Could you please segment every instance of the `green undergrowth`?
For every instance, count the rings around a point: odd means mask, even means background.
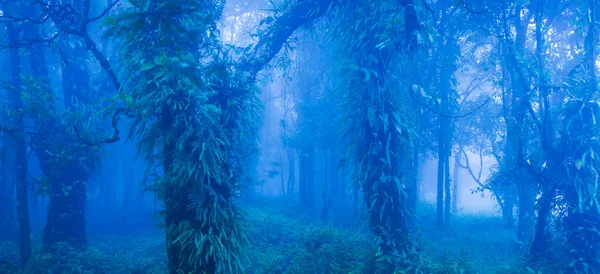
[[[0,273],[16,273],[18,270],[17,264],[18,260],[18,247],[15,243],[11,242],[0,242]]]
[[[435,217],[436,212],[433,206],[423,204],[416,220],[418,224],[416,231],[419,246],[427,261],[429,270],[433,273],[466,273],[486,274],[490,273],[507,274],[558,274],[560,265],[555,261],[533,266],[526,262],[528,247],[527,243],[518,243],[516,236],[516,228],[507,228],[502,217],[483,214],[466,214],[452,217],[450,221],[440,227],[436,224]]]
[[[253,240],[249,252],[250,264],[248,268],[248,273],[367,273],[371,267],[373,258],[376,251],[375,247],[366,235],[341,229],[337,229],[330,226],[292,219],[278,214],[252,208],[249,212],[249,227]]]
[[[0,258],[5,257],[5,264],[0,264],[0,273],[55,273],[91,274],[102,273],[129,273],[133,274],[152,273],[165,273],[164,241],[162,235],[152,234],[135,236],[104,235],[100,237],[92,237],[89,247],[84,250],[80,250],[63,243],[55,244],[53,254],[41,252],[41,245],[37,245],[34,249],[34,255],[25,268],[20,270],[16,267],[17,249],[16,244],[10,244],[12,252],[0,249]]]
[[[296,218],[284,213],[285,209],[277,208],[250,207],[246,209],[248,216],[248,229],[252,237],[252,241],[247,250],[246,274],[271,273],[309,273],[313,274],[338,273],[371,273],[376,249],[368,233],[336,228],[319,222],[312,222],[304,218]],[[500,218],[480,215],[454,217],[448,226],[439,228],[425,210],[417,219],[418,225],[415,229],[415,237],[422,255],[422,270],[426,273],[438,274],[447,273],[499,273],[506,274],[529,273],[558,273],[548,264],[544,268],[528,267],[523,261],[523,249],[514,239],[515,231],[504,228]],[[38,245],[34,250],[34,257],[25,269],[19,270],[16,265],[18,256],[17,245],[10,243],[0,243],[0,273],[151,273],[166,273],[166,257],[164,245],[164,238],[160,231],[148,228],[146,233],[139,233],[132,235],[118,235],[112,234],[90,235],[90,245],[85,251],[76,250],[66,245],[58,245],[55,254],[51,255],[41,253]]]

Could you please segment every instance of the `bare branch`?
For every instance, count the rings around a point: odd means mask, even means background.
[[[49,18],[49,17],[50,16],[46,15],[40,20],[36,20],[32,18],[28,17],[17,17],[6,15],[0,15],[0,23],[7,23],[26,22],[30,22],[36,24],[42,24],[46,22]]]
[[[115,0],[115,1],[109,4],[107,8],[106,8],[98,15],[94,17],[87,19],[86,20],[86,24],[96,21],[102,18],[108,14],[112,8],[116,6],[119,2],[119,0]]]
[[[121,85],[113,69],[108,60],[104,55],[97,47],[95,43],[91,38],[87,32],[83,34],[83,38],[86,44],[87,49],[90,50],[95,58],[99,63],[111,81],[116,91],[119,92],[121,88]]]
[[[491,96],[490,96],[480,105],[472,109],[467,112],[457,115],[450,115],[442,113],[439,111],[434,109],[429,105],[423,103],[418,100],[415,96],[415,92],[416,91],[412,90],[408,93],[410,93],[411,99],[415,102],[433,113],[442,117],[450,118],[453,119],[464,118],[469,116],[476,112],[485,106],[497,95],[498,91],[497,89]]]
[[[39,43],[46,43],[50,44],[54,42],[62,33],[63,32],[59,30],[59,31],[52,35],[52,36],[48,38],[30,39],[26,39],[28,38],[22,39],[27,42],[24,42],[20,43],[16,41],[13,43],[9,45],[4,45],[0,46],[0,50],[3,50],[9,48],[19,48],[26,47]]]
[[[478,176],[475,175],[471,167],[469,162],[469,158],[465,150],[461,146],[460,151],[461,154],[462,152],[465,159],[465,166],[461,163],[456,163],[462,168],[466,169],[474,180],[481,188],[490,190],[489,186],[482,183],[481,181],[481,177],[483,166],[483,156],[481,151],[480,154],[480,165],[481,163],[480,169],[478,173]]]
[[[113,135],[109,138],[96,142],[90,142],[84,139],[80,134],[77,128],[77,124],[75,122],[73,125],[74,130],[78,138],[85,144],[89,146],[97,146],[103,144],[114,143],[120,140],[118,125],[119,118],[121,114],[126,112],[126,108],[118,108],[112,116],[111,127],[112,125],[113,131]]]

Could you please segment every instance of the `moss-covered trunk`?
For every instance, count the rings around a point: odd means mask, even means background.
[[[46,248],[51,249],[53,244],[61,242],[69,243],[73,246],[78,247],[86,246],[87,242],[86,233],[86,225],[85,208],[86,194],[85,181],[74,179],[74,175],[78,173],[82,174],[82,172],[74,168],[69,168],[60,170],[61,175],[57,174],[50,177],[49,182],[50,186],[49,201],[47,216],[43,239]]]
[[[200,224],[195,216],[194,209],[189,206],[192,202],[188,199],[191,191],[192,182],[177,182],[178,178],[174,171],[174,157],[177,152],[174,142],[167,142],[163,144],[162,165],[164,172],[164,183],[165,187],[164,191],[165,221],[166,243],[169,273],[173,274],[180,273],[193,273],[199,269],[193,267],[193,264],[186,263],[185,252],[181,245],[174,244],[177,239],[185,230],[184,224],[188,224],[188,227],[199,228]],[[172,109],[168,106],[163,106],[161,117],[162,118],[161,125],[162,129],[165,133],[175,131],[174,138],[180,138],[185,129],[178,129],[174,124],[174,114]],[[206,269],[214,268],[214,260],[210,260],[207,264]]]
[[[368,215],[368,224],[376,237],[379,249],[376,255],[377,263],[373,273],[393,273],[398,266],[406,267],[412,263],[415,258],[413,243],[410,238],[407,223],[409,219],[406,190],[402,188],[402,168],[400,159],[404,156],[401,149],[409,139],[406,120],[401,112],[399,97],[394,93],[398,91],[388,77],[388,69],[395,58],[402,58],[404,52],[398,52],[393,48],[379,45],[381,37],[386,37],[393,28],[385,23],[387,19],[392,18],[398,6],[386,4],[382,6],[374,5],[366,1],[360,1],[349,6],[345,14],[349,18],[361,17],[356,23],[357,28],[341,42],[350,60],[343,71],[349,73],[344,78],[351,79],[343,87],[348,88],[345,104],[350,113],[348,119],[354,121],[347,125],[347,136],[355,137],[355,147],[354,156],[357,166],[355,173],[356,186],[363,192]],[[415,29],[414,23],[415,17],[413,6],[407,1],[402,1],[407,6],[401,6],[407,18],[407,39],[400,39],[394,43],[399,47],[409,48],[413,45],[410,41]]]
[[[44,246],[49,249],[57,242],[66,242],[78,247],[83,247],[87,246],[86,227],[86,197],[87,193],[86,186],[94,161],[91,147],[72,139],[65,125],[57,121],[46,125],[47,130],[54,133],[52,138],[38,141],[38,146],[40,165],[48,181],[49,187],[49,201],[46,225],[44,231]],[[63,67],[62,76],[62,88],[66,111],[76,111],[74,102],[85,104],[90,102],[90,78],[85,66],[84,59],[86,52],[82,46],[75,46],[67,57],[70,62]],[[63,150],[69,151],[66,155],[60,155]]]
[[[325,9],[329,1],[303,2],[278,18],[265,37],[237,63],[228,56],[214,55],[228,47],[220,43],[215,23],[222,13],[222,2],[188,0],[173,2],[151,0],[145,5],[135,5],[120,14],[118,19],[111,21],[113,35],[122,40],[122,59],[129,77],[143,80],[124,87],[120,95],[127,100],[127,111],[135,114],[134,136],[138,138],[138,146],[150,164],[162,166],[164,175],[154,186],[165,206],[165,223],[169,273],[242,273],[242,247],[247,243],[243,214],[236,204],[236,194],[247,162],[255,150],[252,145],[257,132],[258,108],[254,88],[255,75],[271,60],[295,29],[324,13],[326,9],[312,14],[314,4]]]

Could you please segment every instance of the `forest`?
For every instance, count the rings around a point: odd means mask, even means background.
[[[600,274],[600,154],[600,82],[600,1],[591,0],[0,0],[0,273],[151,273],[188,274],[242,273],[379,274],[423,273]]]

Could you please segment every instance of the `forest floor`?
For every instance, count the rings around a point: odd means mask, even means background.
[[[249,247],[247,273],[368,273],[373,263],[372,256],[375,250],[366,233],[353,232],[310,221],[288,208],[275,209],[271,208],[247,208],[249,229],[253,242]],[[427,273],[542,273],[524,266],[517,244],[514,240],[514,231],[505,229],[500,218],[484,216],[458,216],[444,229],[437,228],[431,215],[427,209],[419,218],[417,239]],[[164,237],[158,229],[147,227],[118,233],[114,231],[102,232],[90,232],[88,250],[82,253],[65,246],[60,256],[40,255],[38,251],[23,273],[166,273],[166,257],[164,245]],[[18,273],[13,264],[18,256],[16,244],[4,243],[0,245],[0,273]],[[39,251],[39,245],[34,250]]]

